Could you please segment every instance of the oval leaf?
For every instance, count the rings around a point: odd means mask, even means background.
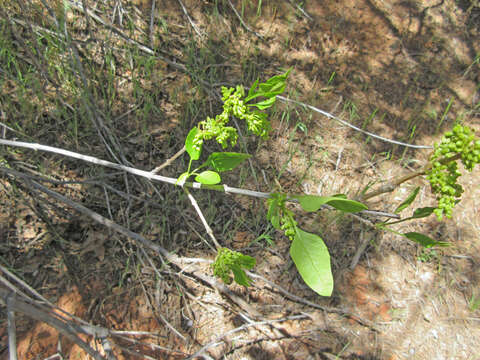
[[[190,131],[187,136],[185,143],[186,150],[192,160],[197,160],[200,158],[201,152],[201,145],[199,150],[194,145],[193,140],[200,130],[196,127],[195,127],[190,130]]]
[[[230,171],[236,167],[245,160],[251,156],[249,154],[229,152],[213,152],[208,158],[205,164],[211,166],[215,170],[219,172]]]
[[[195,180],[200,183],[208,185],[218,184],[221,180],[221,179],[219,174],[213,171],[204,171],[195,177]]]
[[[412,216],[412,218],[422,218],[427,217],[431,215],[435,209],[435,207],[422,207],[424,208],[419,208],[415,210]]]
[[[250,106],[254,106],[258,108],[259,110],[263,110],[272,107],[276,100],[276,97],[272,97],[266,100],[256,103],[247,105]]]
[[[330,256],[327,248],[322,239],[317,235],[309,233],[297,228],[295,234],[290,250],[290,254],[300,274],[307,285],[318,294],[324,296],[331,296],[333,289],[333,279],[330,262]]]
[[[402,202],[397,208],[394,212],[394,213],[398,213],[405,209],[406,208],[413,202],[418,194],[420,187],[418,187],[412,191],[405,201]]]
[[[312,212],[318,210],[323,204],[328,204],[339,210],[346,212],[358,212],[367,209],[367,206],[357,201],[351,200],[344,198],[342,194],[337,195],[328,197],[311,195],[304,195],[295,197],[299,202],[302,208],[306,211]]]
[[[364,204],[354,200],[333,198],[333,199],[328,201],[327,203],[337,209],[345,212],[352,213],[363,211],[368,209],[368,207]]]
[[[449,242],[438,242],[423,234],[415,232],[408,232],[410,233],[406,233],[402,234],[402,235],[410,240],[420,244],[421,245],[427,248],[429,248],[435,246],[445,247],[449,246]]]

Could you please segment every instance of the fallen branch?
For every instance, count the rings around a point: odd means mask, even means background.
[[[33,303],[29,303],[16,297],[12,292],[0,287],[0,302],[8,306],[9,311],[20,312],[38,321],[44,322],[56,329],[63,335],[71,340],[81,347],[84,351],[96,360],[104,360],[100,353],[92,348],[77,335],[77,331],[82,329],[80,328],[74,329],[71,324],[63,319],[59,319],[58,315],[46,312]],[[11,356],[10,359],[14,359]]]
[[[49,152],[77,159],[99,165],[119,170],[149,179],[166,183],[173,185],[180,186],[177,179],[154,174],[150,172],[119,164],[97,158],[92,156],[80,154],[75,152],[58,148],[35,143],[31,143],[0,139],[0,145],[19,147]],[[227,193],[236,194],[260,198],[267,199],[271,197],[271,193],[250,190],[231,187],[225,184],[221,185],[208,185],[195,182],[186,182],[182,186],[190,188],[212,190]],[[398,214],[392,214],[385,212],[380,212],[369,210],[360,211],[360,213],[376,216],[395,218],[399,218]],[[289,201],[295,201],[293,198]],[[326,205],[324,208],[328,208]]]
[[[222,334],[212,341],[205,345],[200,349],[186,359],[187,360],[191,360],[201,356],[204,352],[210,348],[216,347],[222,343],[226,337],[230,335],[244,330],[251,327],[256,327],[262,325],[270,325],[275,323],[288,321],[293,320],[305,319],[310,318],[306,315],[295,315],[287,317],[281,319],[267,320],[255,322],[250,322],[233,329]]]

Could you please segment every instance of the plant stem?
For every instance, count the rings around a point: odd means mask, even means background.
[[[272,194],[267,192],[263,192],[231,187],[225,184],[217,185],[208,185],[195,182],[186,182],[182,184],[178,182],[178,179],[154,174],[150,171],[146,171],[108,161],[91,156],[85,155],[67,150],[35,143],[21,142],[3,139],[0,138],[0,145],[18,147],[32,149],[36,151],[42,151],[49,152],[72,158],[122,171],[149,179],[177,186],[181,186],[196,189],[204,189],[222,192],[232,194],[236,194],[266,199],[271,198]],[[384,212],[380,212],[369,210],[365,210],[360,212],[376,216],[399,218],[398,215]],[[295,201],[292,196],[287,196],[287,201]],[[355,214],[350,215],[355,216]]]
[[[411,172],[399,178],[395,179],[379,188],[361,196],[361,201],[364,201],[381,194],[394,191],[397,187],[403,183],[416,177],[424,175],[432,168],[432,164],[429,162],[420,170]],[[454,155],[437,160],[444,165],[457,160],[461,158],[461,154],[459,153]]]

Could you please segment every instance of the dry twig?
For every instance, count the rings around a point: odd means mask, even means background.
[[[228,0],[228,2],[233,11],[239,20],[242,26],[248,31],[252,33],[259,38],[263,40],[264,39],[263,36],[258,33],[250,28],[244,21],[241,16],[238,12],[235,7],[230,0]]]
[[[119,164],[104,160],[91,156],[85,155],[70,151],[54,147],[39,144],[0,139],[0,144],[9,146],[20,147],[50,152],[77,159],[99,165],[123,171],[135,175],[141,176],[145,178],[179,186],[178,179],[153,174],[150,172]],[[227,193],[249,196],[267,199],[272,195],[269,193],[231,187],[225,184],[221,185],[207,185],[195,182],[185,182],[182,186],[197,189],[204,189],[217,191]],[[359,214],[364,213],[371,215],[376,215],[382,217],[398,218],[398,214],[392,214],[385,212],[379,212],[370,210],[366,210],[359,213]],[[296,201],[293,198],[289,201]],[[328,206],[323,207],[328,209]],[[351,214],[357,216],[359,215],[353,214]]]

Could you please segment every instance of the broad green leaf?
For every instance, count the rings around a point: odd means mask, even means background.
[[[353,213],[362,211],[368,209],[368,207],[364,204],[354,200],[346,199],[336,199],[334,198],[333,200],[329,200],[328,203],[330,205],[336,209],[344,212]]]
[[[220,175],[216,172],[207,170],[208,171],[204,171],[195,177],[195,180],[200,183],[208,185],[212,185],[217,184],[221,181]]]
[[[248,154],[228,152],[215,152],[209,155],[207,161],[202,165],[211,166],[215,171],[222,172],[232,170],[245,160],[251,156]]]
[[[346,212],[358,212],[367,209],[367,206],[359,202],[352,200],[344,198],[342,194],[337,195],[328,197],[323,196],[309,195],[296,196],[302,208],[306,211],[310,212],[317,211],[323,204],[328,204],[339,210]]]
[[[398,213],[400,212],[409,206],[415,199],[418,194],[420,187],[416,187],[410,194],[405,201],[404,201],[398,206],[394,212],[394,213]]]
[[[330,256],[327,248],[322,239],[318,236],[304,231],[296,227],[295,236],[290,249],[290,254],[300,274],[307,285],[318,294],[324,296],[331,296],[333,289],[333,279],[330,262]]]
[[[200,130],[196,127],[195,127],[190,130],[190,131],[187,136],[185,143],[186,150],[192,160],[197,160],[200,158],[201,150],[201,146],[199,150],[195,148],[193,141],[195,137]]]
[[[271,97],[266,100],[256,103],[252,104],[248,104],[248,106],[254,106],[258,108],[259,110],[263,110],[271,107],[275,103],[276,99],[275,97]]]
[[[422,218],[430,216],[433,213],[435,209],[435,207],[422,207],[424,208],[419,208],[415,210],[412,216],[412,218]]]
[[[420,244],[421,245],[427,248],[429,248],[435,246],[446,247],[451,245],[447,242],[440,242],[436,241],[429,237],[423,234],[415,232],[408,232],[410,233],[406,233],[402,234],[402,235],[410,240]]]

